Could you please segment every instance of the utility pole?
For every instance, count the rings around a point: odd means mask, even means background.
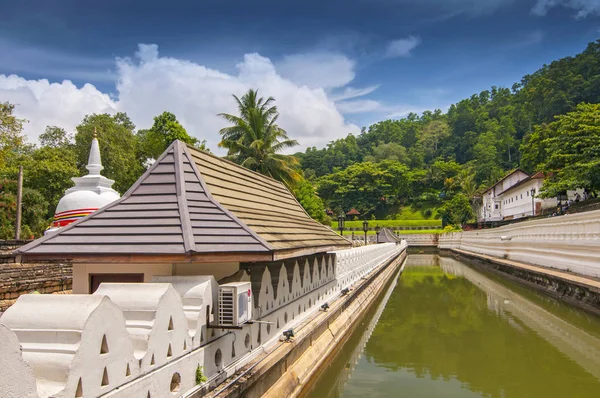
[[[23,174],[23,167],[19,166],[18,180],[17,185],[17,201],[16,216],[15,235],[15,239],[19,241],[21,234],[21,227],[22,205],[22,196]]]

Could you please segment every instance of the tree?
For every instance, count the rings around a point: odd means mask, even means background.
[[[472,164],[475,171],[475,178],[477,183],[484,183],[489,184],[497,180],[502,174],[502,170],[498,164],[498,151],[496,145],[496,138],[493,132],[489,131],[479,135],[473,148],[474,158]]]
[[[546,126],[548,136],[540,144],[546,147],[546,160],[540,165],[539,169],[547,173],[551,173],[551,177],[544,183],[542,196],[553,197],[559,193],[569,189],[586,188],[592,191],[600,190],[600,104],[588,104],[582,103],[577,106],[575,110],[564,115],[557,116],[555,121]]]
[[[435,158],[438,154],[440,142],[446,139],[450,136],[450,130],[447,122],[443,120],[433,120],[424,125],[420,133],[419,140],[425,151],[426,156],[430,159]]]
[[[93,136],[96,131],[100,145],[101,156],[104,169],[103,174],[109,178],[115,180],[114,189],[123,193],[139,178],[144,171],[141,152],[139,148],[138,141],[134,133],[135,126],[125,113],[119,112],[114,115],[104,114],[97,114],[87,115],[77,127],[77,133],[75,137],[75,151],[78,167],[83,175],[87,173],[86,166]]]
[[[44,133],[39,136],[40,145],[43,147],[60,148],[68,148],[72,147],[73,138],[72,134],[67,133],[64,129],[56,126],[47,126]]]
[[[457,194],[449,201],[444,204],[438,211],[438,213],[441,217],[443,226],[451,225],[454,226],[460,226],[470,220],[473,216],[473,211],[469,199],[463,194]]]
[[[309,182],[303,179],[297,183],[293,190],[294,195],[298,201],[312,218],[326,225],[330,225],[331,220],[326,214],[324,204],[320,197],[316,194],[314,186]]]
[[[329,207],[337,211],[346,211],[354,207],[364,215],[371,214],[384,215],[391,209],[398,205],[409,196],[411,183],[409,170],[407,166],[398,162],[389,160],[379,163],[365,162],[354,164],[345,169],[322,177],[318,183],[318,192]]]
[[[22,196],[22,209],[21,234],[23,238],[28,239],[33,235],[39,237],[50,223],[50,218],[47,217],[48,203],[40,192],[24,186]],[[0,185],[2,192],[0,196],[0,239],[14,239],[15,235],[16,205],[16,181],[12,180],[4,180]]]
[[[59,200],[63,197],[66,190],[73,186],[72,177],[76,177],[80,175],[80,170],[78,169],[75,151],[71,147],[64,148],[48,146],[43,146],[34,150],[24,163],[24,174],[25,186],[39,191],[42,196],[48,204],[48,206],[45,217],[52,217],[54,213]]]
[[[378,162],[385,160],[392,160],[400,162],[406,164],[410,164],[410,159],[407,154],[406,148],[399,144],[394,142],[380,144],[373,148],[373,155],[369,155],[364,158],[365,161]]]
[[[182,125],[178,121],[175,115],[169,112],[163,112],[161,115],[154,117],[154,125],[148,130],[141,130],[137,133],[140,142],[141,150],[144,156],[151,159],[157,159],[167,148],[173,141],[178,140],[194,146],[203,145],[205,150],[205,141],[201,143],[195,138],[190,136]]]
[[[25,137],[22,133],[24,119],[20,119],[13,115],[15,105],[5,102],[0,104],[0,169],[4,168],[11,157],[13,157],[25,146]]]
[[[276,106],[272,105],[274,98],[270,97],[265,100],[258,97],[258,91],[251,89],[240,98],[234,96],[238,106],[239,116],[224,113],[218,114],[233,125],[223,128],[220,132],[222,139],[219,146],[227,149],[229,159],[245,167],[273,178],[284,183],[289,187],[293,187],[302,177],[294,167],[298,162],[295,157],[278,153],[285,149],[298,145],[297,141],[289,139],[286,132],[276,124],[279,115]]]

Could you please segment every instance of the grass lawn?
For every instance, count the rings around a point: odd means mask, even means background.
[[[409,230],[397,231],[397,233],[401,235],[406,234],[438,234],[442,233],[442,229],[431,229],[429,230]],[[344,230],[344,236],[351,236],[353,232],[354,232],[355,236],[364,236],[364,231],[348,231]],[[370,235],[376,235],[376,231],[368,231],[367,234]],[[339,230],[335,231],[339,233]]]
[[[403,227],[421,227],[425,226],[430,227],[441,227],[442,223],[441,220],[429,219],[431,220],[368,220],[370,228],[374,228],[378,225],[380,227],[394,228]],[[345,223],[346,228],[359,228],[362,232],[362,220],[350,221],[347,220]],[[332,221],[331,227],[337,230],[337,220]]]

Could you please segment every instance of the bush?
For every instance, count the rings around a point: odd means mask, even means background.
[[[199,365],[198,364],[196,371],[196,378],[195,376],[196,385],[199,385],[207,381],[207,377],[203,374],[203,367]]]
[[[423,211],[423,216],[427,219],[428,219],[432,216],[433,212],[431,209],[427,209]]]

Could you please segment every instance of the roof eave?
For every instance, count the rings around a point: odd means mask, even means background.
[[[297,257],[306,256],[321,253],[333,251],[349,249],[351,246],[351,242],[346,245],[339,245],[335,244],[323,246],[310,247],[291,249],[287,249],[275,251],[273,255],[273,261],[275,261]]]
[[[229,262],[272,261],[275,253],[268,251],[263,252],[224,252],[202,253],[184,253],[186,254],[158,253],[147,254],[141,253],[113,253],[109,254],[89,253],[74,254],[70,253],[49,253],[21,254],[18,262],[34,262],[42,260],[57,260],[75,264],[114,263],[141,264],[174,263],[195,263],[200,264],[204,263]]]

